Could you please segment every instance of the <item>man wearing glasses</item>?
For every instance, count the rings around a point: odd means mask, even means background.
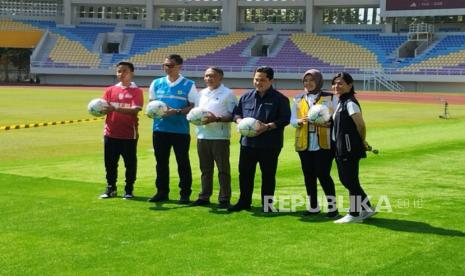
[[[193,107],[197,97],[197,90],[194,81],[184,78],[180,73],[183,62],[182,56],[175,54],[171,54],[165,58],[162,66],[166,74],[165,77],[155,79],[151,84],[149,90],[149,100],[160,100],[167,104],[168,109],[163,118],[154,119],[153,124],[153,145],[156,162],[156,177],[155,184],[157,192],[148,202],[162,202],[169,200],[169,160],[171,148],[173,148],[178,166],[180,197],[179,203],[184,204],[190,203],[190,199],[192,182],[192,175],[189,157],[190,136],[189,125],[186,115]]]

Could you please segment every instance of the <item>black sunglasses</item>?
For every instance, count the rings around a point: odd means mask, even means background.
[[[173,64],[165,63],[161,65],[164,66],[168,68],[173,68],[178,64]]]

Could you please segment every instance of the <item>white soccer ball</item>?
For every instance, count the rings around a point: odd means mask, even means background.
[[[163,117],[166,113],[168,109],[168,106],[163,102],[158,100],[154,100],[149,102],[146,108],[146,115],[150,118],[154,119],[155,118],[159,118]]]
[[[254,118],[250,117],[246,117],[240,121],[237,127],[238,132],[242,135],[246,137],[253,137],[256,135],[257,131],[257,125],[258,127],[257,120]]]
[[[331,115],[329,111],[329,109],[326,105],[316,104],[310,108],[310,109],[308,113],[308,120],[310,123],[323,124],[327,123],[330,119]]]
[[[186,116],[187,120],[191,123],[195,125],[201,125],[202,123],[202,119],[206,117],[208,114],[208,112],[204,110],[199,107],[194,107],[196,108],[192,108]]]
[[[104,108],[109,106],[108,102],[105,100],[101,98],[96,98],[98,99],[94,99],[89,102],[87,109],[90,114],[94,116],[99,117],[106,115],[106,113],[104,110]]]

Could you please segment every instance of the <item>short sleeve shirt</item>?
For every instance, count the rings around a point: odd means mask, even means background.
[[[200,91],[200,96],[197,102],[196,106],[213,113],[217,117],[231,116],[234,109],[237,103],[237,99],[233,92],[222,84],[219,87],[213,90],[206,88]],[[214,122],[204,125],[196,126],[197,136],[198,139],[210,139],[214,140],[221,139],[230,139],[230,134],[231,122]]]
[[[106,117],[104,131],[104,135],[112,138],[121,139],[138,139],[138,119],[137,115],[117,112],[109,112]],[[143,91],[133,82],[129,87],[125,87],[120,83],[106,88],[106,89],[102,98],[114,107],[127,108],[134,108],[134,107],[142,109],[143,103]]]

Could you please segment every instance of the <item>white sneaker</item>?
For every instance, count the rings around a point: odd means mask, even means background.
[[[101,195],[100,194],[100,199],[106,199],[110,198],[115,197],[117,196],[117,192],[115,190],[111,191],[109,191],[107,190],[106,192]]]
[[[373,208],[368,210],[363,210],[360,212],[360,216],[362,219],[366,219],[371,217],[375,215],[376,213],[377,215],[377,213],[376,209]]]
[[[349,214],[348,214],[343,217],[339,219],[334,221],[334,223],[340,224],[349,223],[361,223],[363,222],[363,218],[359,216],[356,217]]]

